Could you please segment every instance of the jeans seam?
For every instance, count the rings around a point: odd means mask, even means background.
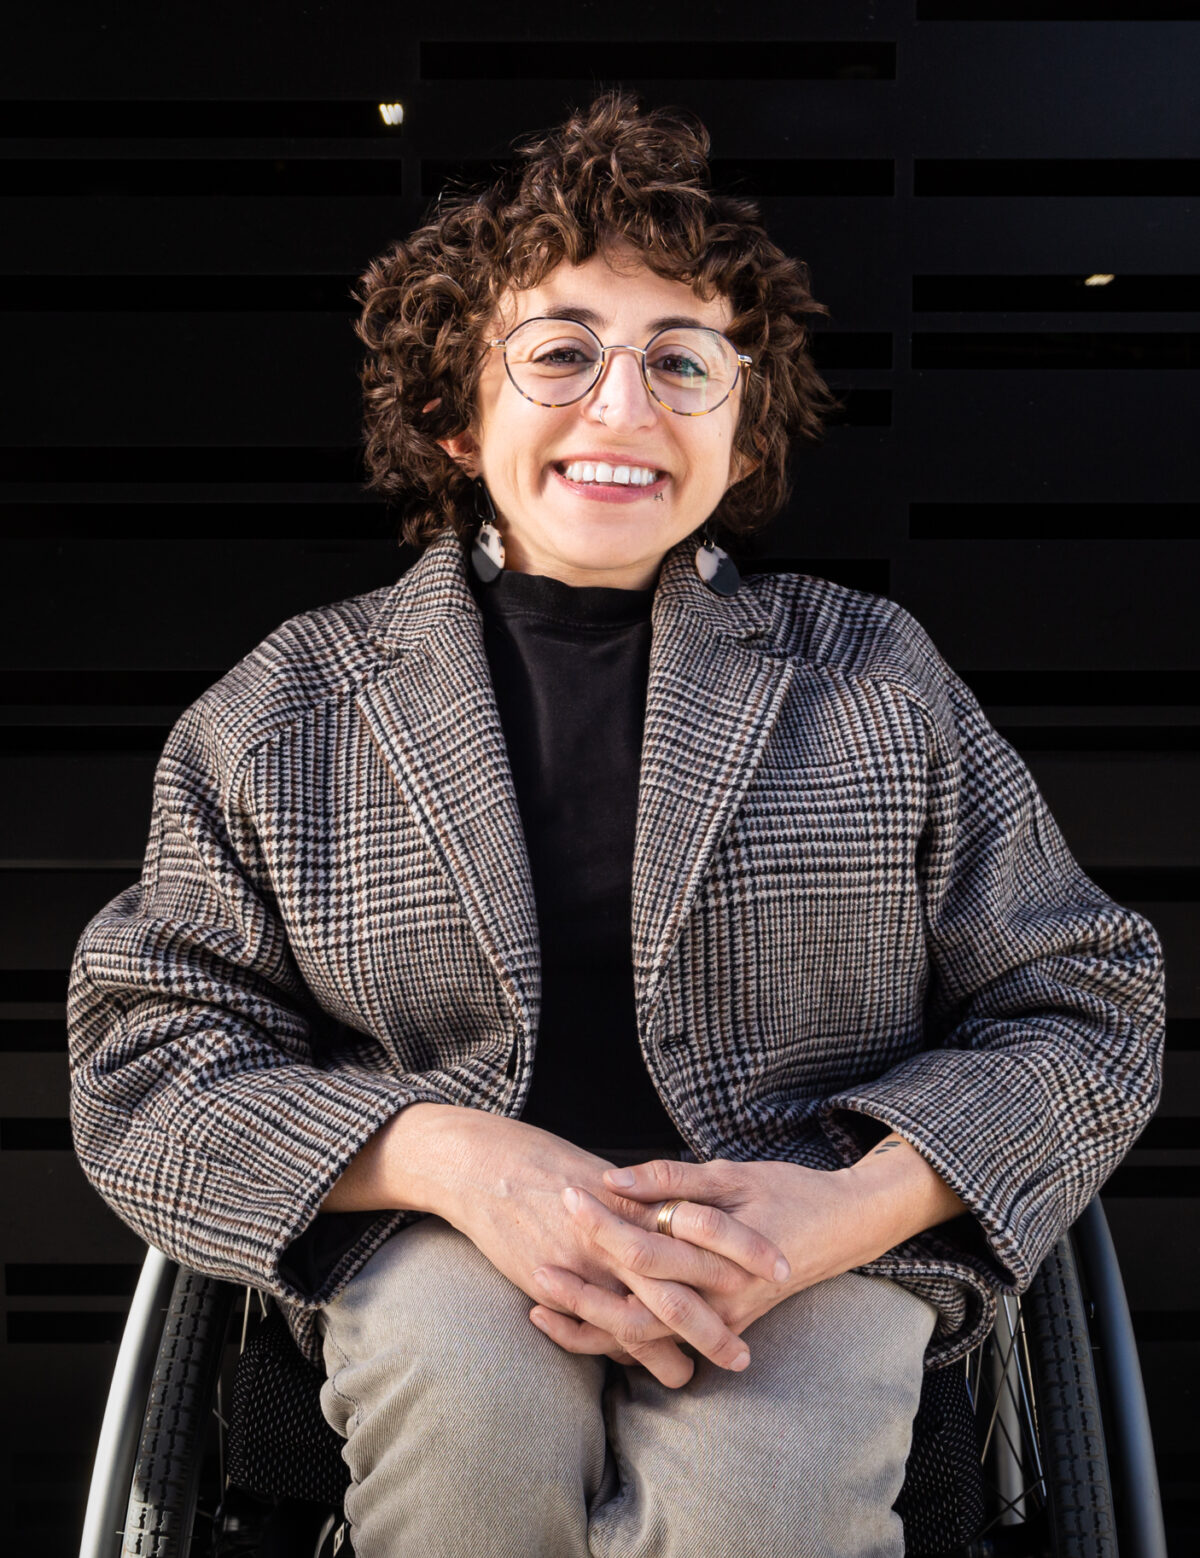
[[[338,1382],[342,1375],[352,1366],[350,1360],[341,1348],[326,1323],[323,1335],[339,1361],[339,1367],[327,1376],[333,1394],[352,1408],[347,1425],[346,1441],[357,1426],[362,1405],[357,1398],[341,1387]]]

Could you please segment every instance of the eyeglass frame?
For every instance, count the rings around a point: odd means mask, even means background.
[[[594,389],[603,377],[608,361],[606,353],[615,350],[629,350],[640,355],[642,379],[648,394],[655,403],[674,414],[690,417],[707,415],[725,405],[738,381],[736,377],[720,401],[702,411],[681,411],[660,399],[649,382],[646,360],[650,348],[658,337],[680,328],[697,329],[719,337],[733,349],[738,365],[739,377],[742,368],[753,368],[753,358],[736,350],[736,345],[722,332],[706,326],[667,326],[653,334],[644,348],[622,343],[604,344],[592,329],[580,320],[560,319],[555,316],[532,316],[512,328],[505,337],[487,341],[489,351],[498,347],[503,349],[506,375],[517,392],[530,402],[546,409],[559,409],[578,402]],[[579,327],[591,334],[600,349],[598,370],[588,386],[578,395],[564,402],[551,403],[543,402],[528,394],[517,384],[508,362],[506,349],[508,340],[524,326],[543,319],[552,322]]]

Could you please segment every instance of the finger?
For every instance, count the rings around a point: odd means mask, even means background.
[[[533,1273],[536,1284],[545,1296],[545,1305],[568,1313],[584,1324],[630,1351],[653,1341],[671,1337],[670,1328],[656,1318],[635,1296],[628,1292],[617,1293],[590,1283],[567,1269],[554,1266],[542,1266]]]
[[[563,1198],[573,1217],[592,1242],[614,1258],[624,1270],[642,1275],[685,1282],[703,1289],[728,1290],[742,1281],[745,1273],[773,1282],[783,1282],[790,1276],[790,1268],[782,1251],[760,1233],[713,1205],[686,1202],[676,1208],[671,1222],[672,1235],[663,1235],[622,1219],[592,1195],[573,1188]]]
[[[537,1306],[530,1313],[530,1319],[563,1349],[582,1355],[611,1355],[614,1350],[620,1350],[619,1345],[611,1334],[593,1325],[545,1306]],[[632,1361],[626,1353],[623,1361]]]
[[[586,1322],[582,1322],[540,1304],[531,1313],[530,1317],[551,1339],[568,1351],[604,1354],[625,1365],[641,1365],[666,1387],[676,1389],[686,1384],[694,1372],[694,1362],[687,1357],[673,1338],[663,1335],[644,1341],[632,1342],[625,1348],[612,1334]],[[551,1277],[571,1278],[575,1275],[554,1268],[544,1268]],[[574,1302],[564,1284],[560,1300],[555,1282],[556,1302]],[[595,1293],[606,1293],[604,1289],[594,1289]]]
[[[675,1340],[664,1338],[645,1344],[629,1359],[630,1363],[644,1367],[667,1388],[677,1389],[688,1383],[695,1370],[695,1363],[684,1354]]]
[[[756,1230],[713,1204],[684,1201],[676,1207],[671,1217],[671,1240],[682,1240],[714,1252],[751,1274],[776,1283],[786,1282],[791,1274],[790,1264],[780,1248]]]
[[[535,1277],[554,1305],[611,1333],[626,1350],[642,1361],[642,1348],[667,1332],[687,1342],[719,1367],[738,1372],[747,1366],[750,1356],[747,1346],[691,1288],[684,1284],[630,1276],[631,1293],[617,1294],[584,1281],[577,1274],[558,1267],[541,1267]]]
[[[703,1164],[696,1164],[670,1159],[654,1159],[641,1164],[605,1170],[603,1176],[606,1183],[621,1195],[636,1201],[660,1201],[677,1198],[707,1201],[727,1187],[722,1161]]]
[[[534,1324],[565,1350],[585,1355],[604,1355],[625,1366],[645,1365],[647,1357],[655,1364],[658,1378],[673,1388],[688,1381],[695,1367],[685,1356],[676,1343],[667,1338],[645,1344],[642,1358],[638,1359],[621,1347],[610,1334],[555,1310],[539,1306],[531,1312],[530,1317]]]
[[[691,1344],[694,1349],[722,1369],[739,1372],[750,1364],[750,1352],[744,1340],[725,1323],[717,1312],[688,1284],[630,1276],[632,1295],[641,1300],[644,1306],[677,1337]]]
[[[581,1234],[597,1249],[612,1257],[618,1275],[625,1281],[629,1273],[660,1278],[670,1278],[708,1288],[727,1287],[734,1272],[730,1264],[711,1251],[686,1240],[676,1241],[618,1216],[590,1193],[574,1186],[564,1190],[563,1200]]]

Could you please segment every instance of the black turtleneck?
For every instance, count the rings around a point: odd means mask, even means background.
[[[633,984],[631,906],[633,848],[655,589],[573,586],[551,577],[505,570],[488,585],[479,580],[467,561],[467,576],[484,618],[484,639],[532,869],[541,947],[542,1001],[531,1090],[521,1118],[592,1149],[683,1146],[645,1068],[637,1038]]]

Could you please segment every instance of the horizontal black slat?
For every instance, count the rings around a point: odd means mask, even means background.
[[[1136,1148],[1141,1149],[1166,1150],[1200,1150],[1200,1120],[1189,1116],[1161,1116],[1151,1119],[1136,1141]]]
[[[61,1019],[29,1017],[11,1017],[0,1020],[0,1055],[64,1055],[67,1050],[67,1028]]]
[[[50,1003],[61,1004],[65,1002],[67,991],[67,969],[16,969],[0,969],[0,1002],[11,1003]]]
[[[181,711],[228,670],[226,666],[169,668],[144,667],[116,668],[69,667],[23,668],[5,691],[5,700],[10,706],[35,707],[57,704],[78,706],[101,705],[120,705],[130,707],[175,707]]]
[[[1081,4],[1071,0],[917,0],[914,17],[919,21],[996,21],[1009,22],[1032,21],[1126,21],[1193,20],[1196,16],[1195,0],[1149,0],[1145,6],[1124,2]]]
[[[914,194],[918,196],[1190,196],[1200,192],[1200,158],[1046,158],[1032,157],[1000,159],[976,158],[937,159],[920,157],[914,161]]]
[[[0,1019],[0,1053],[66,1053],[66,1024],[62,1019]],[[61,978],[64,994],[66,981],[64,974]],[[0,978],[0,991],[5,986]]]
[[[0,1117],[0,1151],[72,1151],[72,1140],[69,1120],[61,1117]]]
[[[399,156],[364,158],[301,157],[291,154],[237,158],[122,158],[104,157],[20,158],[0,159],[0,196],[49,198],[240,197],[248,198],[313,197],[329,198],[374,197],[394,199],[404,192]]]
[[[398,522],[383,503],[363,500],[324,503],[268,502],[109,502],[75,503],[37,502],[0,505],[0,522],[9,538],[48,540],[160,540],[234,541],[283,540],[392,541],[398,533]]]
[[[1147,725],[998,725],[999,732],[1021,753],[1046,752],[1077,753],[1129,753],[1147,756],[1162,754],[1180,754],[1200,751],[1200,725]],[[0,750],[3,750],[3,733],[0,731]]]
[[[22,725],[16,724],[0,725],[0,756],[12,757],[50,754],[113,753],[158,753],[163,746],[170,727],[165,724],[91,724],[74,723],[57,725],[35,724]]]
[[[910,364],[917,370],[1038,369],[1106,370],[1123,369],[1180,369],[1200,367],[1200,332],[1108,332],[1078,330],[1074,331],[913,332]]]
[[[65,138],[175,139],[266,138],[395,138],[404,127],[387,124],[378,103],[361,100],[181,99],[139,99],[9,100],[0,102],[0,136],[38,139]]]
[[[350,295],[357,278],[346,276],[306,275],[204,275],[140,274],[94,275],[47,274],[22,278],[21,288],[7,287],[0,292],[0,312],[170,312],[174,313],[245,312],[359,313],[359,306]]]
[[[915,502],[909,505],[909,538],[915,540],[1083,540],[1192,540],[1200,536],[1200,505],[1193,503],[999,503],[937,503]]]
[[[1200,310],[1200,275],[1112,274],[1108,281],[1089,283],[1085,275],[989,274],[919,274],[912,277],[912,307],[915,312],[1056,312],[1079,313],[1124,311],[1131,312],[1179,312]]]
[[[106,482],[171,483],[249,482],[322,483],[355,484],[365,478],[362,454],[358,447],[278,446],[155,445],[0,447],[0,482]]]
[[[1102,1194],[1105,1200],[1122,1198],[1156,1200],[1175,1198],[1193,1199],[1200,1198],[1200,1167],[1124,1165],[1118,1167],[1103,1187]]]
[[[1054,669],[974,669],[958,667],[958,671],[984,705],[1019,706],[1187,705],[1200,703],[1200,670],[1172,668]]]
[[[1163,867],[1089,867],[1084,863],[1085,869],[1097,884],[1119,903],[1184,903],[1200,901],[1200,869]]]
[[[134,1291],[142,1267],[134,1263],[62,1262],[51,1263],[6,1263],[4,1269],[5,1293],[11,1297],[48,1296],[130,1296]]]
[[[890,41],[856,40],[807,41],[795,40],[750,41],[742,39],[689,40],[640,38],[635,41],[590,40],[421,42],[420,73],[422,80],[508,82],[523,80],[556,80],[594,83],[603,77],[627,81],[683,81],[894,80],[896,72],[896,45]],[[680,13],[681,22],[686,26],[686,13]]]
[[[741,194],[752,198],[834,196],[893,196],[895,187],[894,164],[890,158],[773,158],[713,159],[710,166],[713,185],[720,192]],[[493,181],[510,163],[500,156],[490,161],[423,159],[421,166],[421,196],[431,198],[442,192],[470,192]]]
[[[830,428],[843,425],[857,427],[888,427],[892,425],[893,401],[892,390],[848,387],[831,380],[828,386],[834,394],[845,403],[845,409],[832,411],[827,418]]]
[[[850,370],[866,370],[887,371],[893,367],[893,335],[889,332],[870,332],[832,331],[819,329],[811,335],[810,348],[816,366],[824,372]]]
[[[43,1312],[10,1310],[6,1316],[6,1339],[11,1344],[119,1343],[127,1318],[122,1311],[57,1311]]]

